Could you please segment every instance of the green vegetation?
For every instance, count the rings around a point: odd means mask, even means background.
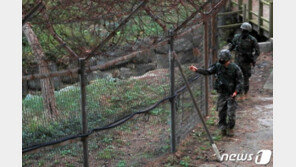
[[[149,83],[145,80],[116,80],[116,81],[109,79],[98,79],[93,81],[86,87],[87,97],[88,125],[89,129],[101,127],[110,123],[117,119],[126,115],[137,111],[155,103],[166,96],[169,89],[169,85],[167,80],[160,81],[163,83]],[[66,136],[76,134],[81,132],[80,92],[79,88],[76,84],[55,92],[55,95],[58,109],[61,113],[57,119],[50,119],[43,107],[42,96],[40,95],[31,95],[22,100],[23,119],[22,117],[23,132],[22,134],[24,147],[35,143],[39,143],[52,140]],[[170,114],[168,106],[164,105],[156,108],[150,112],[153,115],[160,115],[161,119],[154,120],[156,124],[160,121],[166,121],[167,117],[166,116]],[[183,98],[182,110],[186,111],[192,107],[192,103],[190,99],[185,102]],[[131,131],[129,124],[125,124],[117,128],[124,131]],[[201,94],[201,90],[194,90],[194,95],[198,98]],[[181,86],[180,76],[176,74],[176,79]]]
[[[144,81],[140,80],[130,80],[113,82],[106,79],[97,79],[87,86],[87,97],[88,123],[89,129],[105,125],[120,117],[139,110],[140,109],[155,103],[158,100],[164,97],[163,90],[168,88],[167,84],[158,85],[148,84]],[[29,145],[29,144],[42,142],[51,140],[71,134],[79,133],[81,129],[81,120],[80,105],[79,101],[80,97],[79,92],[80,94],[79,88],[75,86],[71,86],[68,90],[64,91],[55,92],[58,108],[60,112],[59,118],[55,120],[49,119],[44,110],[42,102],[42,97],[36,95],[23,100],[23,146]],[[164,112],[163,108],[158,108],[152,111],[153,116],[161,113],[159,112]],[[105,142],[109,142],[106,138]]]
[[[207,119],[206,123],[207,125],[211,125],[211,126],[215,125],[215,117],[209,117],[209,119]]]
[[[115,154],[115,152],[114,147],[110,145],[111,146],[108,146],[104,149],[103,150],[98,152],[98,158],[101,159],[107,160],[111,159],[116,156],[119,156]]]
[[[191,160],[189,156],[185,156],[185,158],[184,156],[180,162],[180,165],[186,167],[188,167],[190,163]]]
[[[118,162],[116,166],[119,167],[126,167],[126,162],[123,160],[122,160]]]

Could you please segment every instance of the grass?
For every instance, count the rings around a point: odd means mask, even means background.
[[[191,160],[189,156],[185,156],[185,158],[184,156],[180,162],[180,165],[186,167],[188,167],[190,163]]]
[[[88,127],[90,129],[103,126],[123,116],[153,104],[165,96],[169,86],[166,80],[162,80],[163,83],[149,84],[144,80],[120,80],[116,82],[106,79],[98,79],[93,81],[86,87],[87,95]],[[33,95],[23,100],[23,135],[23,146],[27,146],[33,143],[39,143],[52,140],[66,136],[79,133],[81,130],[80,96],[80,91],[78,85],[72,85],[60,91],[56,91],[55,95],[58,109],[60,113],[59,118],[55,119],[49,119],[47,114],[44,110],[41,96]],[[169,113],[169,108],[159,107],[151,111],[151,115],[164,115],[162,121],[165,121],[166,117]],[[199,96],[201,92],[199,91],[194,91],[195,96]],[[191,107],[189,104],[183,108]],[[126,128],[122,126],[123,130]]]
[[[114,82],[106,79],[97,79],[86,87],[87,95],[88,124],[89,129],[102,126],[107,124],[124,115],[137,111],[142,108],[151,105],[164,96],[163,90],[168,88],[167,84],[158,85],[148,84],[144,81],[140,80],[130,80]],[[80,92],[78,86],[72,86],[66,91],[55,92],[56,102],[57,100],[57,106],[60,112],[59,118],[55,120],[49,119],[48,116],[44,110],[41,96],[33,96],[29,98],[25,98],[23,101],[23,145],[28,145],[31,143],[37,143],[51,140],[71,134],[79,133],[81,129],[81,124],[79,96]],[[153,114],[157,114],[163,110],[155,110]]]
[[[116,166],[117,167],[126,167],[126,162],[123,160],[122,160],[118,162]]]
[[[160,78],[161,81],[155,82],[140,80],[117,80],[116,82],[106,79],[100,79],[92,81],[88,84],[86,89],[87,93],[87,100],[88,122],[89,129],[96,127],[100,127],[107,124],[120,117],[148,106],[156,102],[166,96],[169,91],[168,79]],[[42,99],[41,95],[36,95],[23,99],[23,147],[36,143],[41,143],[45,141],[51,141],[67,135],[81,133],[81,123],[79,97],[80,91],[78,85],[72,85],[60,91],[56,91],[55,94],[60,115],[58,119],[49,119],[43,108]],[[89,142],[89,149],[93,151],[97,154],[97,159],[111,160],[122,156],[121,152],[115,148],[107,145],[114,145],[115,147],[119,145],[127,146],[131,145],[131,142],[123,142],[120,138],[116,138],[111,130],[110,133],[103,133],[96,137],[95,141]],[[79,143],[74,143],[72,148],[62,147],[51,150],[45,153],[35,153],[30,156],[23,156],[24,160],[24,166],[38,165],[39,161],[35,159],[41,159],[51,163],[60,164],[71,166],[73,164],[66,164],[60,160],[56,161],[50,157],[52,154],[58,157],[66,157],[75,158],[79,157],[81,150]],[[170,112],[169,103],[156,108],[150,112],[150,122],[155,125],[164,123],[167,124],[168,118]],[[130,133],[142,127],[133,127],[134,121],[129,121],[113,130],[117,131],[121,131],[125,133]],[[168,152],[170,145],[163,145],[159,151],[164,152]],[[118,161],[117,166],[123,166],[129,162]],[[186,111],[193,107],[190,105],[188,100],[187,106],[183,107]],[[199,96],[201,92],[195,89],[194,91],[196,96]],[[149,134],[154,135],[151,130]]]
[[[101,160],[108,160],[115,159],[119,157],[124,154],[122,151],[117,150],[115,146],[111,145],[109,145],[102,150],[100,149],[97,154],[97,158]]]

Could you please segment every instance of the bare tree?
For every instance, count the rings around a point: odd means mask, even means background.
[[[31,26],[30,23],[25,23],[22,28],[23,28],[23,31],[34,54],[38,63],[39,73],[41,74],[45,74],[50,72],[48,65],[48,62],[46,61],[44,52],[40,44],[38,39]],[[51,116],[56,116],[58,115],[58,111],[54,94],[54,88],[53,83],[50,78],[40,79],[44,108],[50,113]]]

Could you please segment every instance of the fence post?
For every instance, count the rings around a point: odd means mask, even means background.
[[[204,21],[204,66],[206,70],[208,67],[208,22],[206,21]],[[208,96],[209,92],[208,85],[209,81],[208,83],[208,76],[206,76],[205,79],[205,90],[204,88],[205,94],[204,93],[205,103],[205,113],[207,117],[208,114]]]
[[[263,14],[263,2],[262,4],[261,0],[259,0],[259,4],[258,17],[258,34],[261,35],[262,33],[261,32],[262,18],[261,18]]]
[[[269,3],[269,38],[273,37],[273,1],[272,1],[270,2]]]
[[[82,132],[83,134],[87,133],[87,120],[86,103],[86,91],[85,86],[86,88],[85,68],[85,58],[79,58],[79,67],[80,85],[80,93],[81,99],[80,97],[81,103],[82,121]],[[83,159],[84,167],[88,167],[89,166],[88,161],[88,144],[87,137],[83,138],[82,137],[83,149]]]
[[[243,22],[246,22],[247,20],[247,16],[246,18],[247,10],[246,12],[247,8],[246,10],[246,4],[243,4]]]
[[[249,21],[252,20],[252,0],[248,0],[248,19]]]
[[[174,37],[173,30],[169,30],[169,34],[170,38],[169,43],[169,58],[170,76],[170,96],[173,96],[175,93],[175,83],[174,68],[175,58],[173,55],[174,47],[173,49],[174,41]],[[170,100],[171,114],[171,152],[176,152],[176,145],[175,128],[175,98],[173,98]]]
[[[211,23],[212,21],[211,25],[212,37],[211,35],[212,47],[212,54],[211,52],[212,59],[212,63],[218,62],[217,61],[217,51],[218,45],[217,47],[218,43],[216,42],[217,38],[217,23],[216,18],[217,14],[215,13],[213,13],[211,19]],[[212,83],[213,83],[215,79],[212,75]],[[214,7],[214,3],[212,3],[212,7]]]

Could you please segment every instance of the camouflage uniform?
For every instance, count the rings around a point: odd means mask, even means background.
[[[226,67],[218,62],[218,63],[212,65],[207,69],[199,69],[195,72],[205,75],[210,75],[215,74],[215,76],[216,80],[214,84],[214,88],[216,89],[219,94],[218,100],[217,103],[217,109],[219,113],[219,128],[223,129],[223,127],[232,129],[234,127],[235,123],[235,111],[237,107],[237,104],[234,97],[233,99],[231,96],[235,91],[239,93],[241,90],[243,83],[243,75],[239,66],[234,63],[231,63]],[[226,119],[228,115],[228,122]]]
[[[236,55],[235,56],[235,62],[241,69],[243,73],[244,79],[244,85],[243,87],[245,95],[248,92],[249,88],[249,79],[251,76],[251,64],[255,65],[256,59],[259,55],[260,53],[259,46],[256,39],[253,36],[249,35],[245,38],[244,37],[243,39],[241,34],[236,34],[233,39],[232,43],[230,46],[229,50],[235,50]],[[255,52],[254,54],[252,53]]]

